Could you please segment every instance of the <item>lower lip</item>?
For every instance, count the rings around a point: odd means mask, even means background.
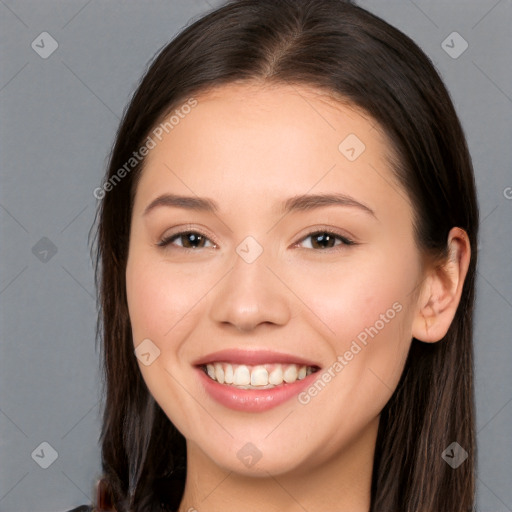
[[[203,370],[198,367],[199,377],[207,393],[215,400],[224,406],[235,410],[247,412],[262,412],[268,410],[281,404],[296,396],[314,380],[318,376],[314,373],[293,383],[284,383],[274,388],[258,390],[254,389],[240,389],[233,386],[221,384],[207,376]]]

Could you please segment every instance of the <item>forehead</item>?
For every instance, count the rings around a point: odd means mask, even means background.
[[[391,145],[380,126],[370,117],[356,108],[317,89],[303,86],[283,84],[237,84],[224,85],[194,97],[194,107],[180,110],[180,104],[170,113],[174,122],[161,131],[161,137],[146,158],[137,194],[147,197],[168,186],[190,194],[224,197],[234,205],[230,190],[244,195],[246,203],[250,198],[268,199],[285,191],[288,195],[303,194],[314,187],[316,192],[331,190],[374,196],[385,193],[387,188],[405,197],[390,166]]]

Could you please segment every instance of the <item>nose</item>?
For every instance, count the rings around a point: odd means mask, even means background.
[[[225,327],[230,326],[240,331],[251,331],[263,324],[279,326],[285,325],[291,317],[291,311],[290,296],[286,289],[276,276],[267,266],[266,258],[262,257],[249,264],[237,255],[232,268],[216,288],[210,311],[210,320]]]

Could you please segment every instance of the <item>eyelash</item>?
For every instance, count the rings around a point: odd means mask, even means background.
[[[324,252],[331,250],[337,250],[335,247],[357,245],[354,241],[338,233],[327,230],[316,230],[309,233],[298,242],[293,245],[295,246],[303,242],[309,238],[320,235],[327,235],[341,241],[341,243],[337,244],[335,243],[334,247],[331,247],[323,249],[316,249],[316,250]],[[195,230],[186,230],[171,235],[162,239],[156,244],[158,247],[165,248],[173,243],[173,241],[178,239],[183,236],[192,234],[200,236],[213,244],[212,247],[206,247],[209,248],[215,248],[217,244],[213,242],[205,235],[199,231]],[[184,250],[190,250],[194,251],[202,248],[191,248],[180,246],[175,246]],[[315,250],[312,246],[309,250]]]

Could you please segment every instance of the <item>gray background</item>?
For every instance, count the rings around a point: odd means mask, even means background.
[[[0,404],[0,511],[61,511],[91,501],[93,483],[99,475],[99,376],[94,334],[96,315],[92,267],[87,239],[97,204],[92,192],[100,183],[120,116],[149,60],[184,25],[222,2],[218,0],[172,1],[0,0],[1,37],[0,116],[1,171],[0,214],[1,385]],[[512,511],[511,460],[512,390],[510,333],[512,329],[511,213],[512,209],[512,81],[512,0],[435,1],[423,0],[364,0],[359,3],[411,36],[433,60],[447,84],[463,124],[474,161],[482,217],[475,340],[478,444],[479,449],[478,508],[480,512]],[[45,60],[30,45],[45,30],[58,42],[58,49]],[[442,42],[456,30],[470,46],[456,59],[452,57],[463,48],[461,38]],[[59,455],[46,470],[39,465],[51,462],[51,450],[39,444],[47,441]]]

